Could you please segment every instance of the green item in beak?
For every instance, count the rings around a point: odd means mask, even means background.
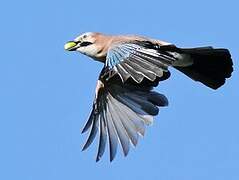
[[[64,49],[66,50],[70,50],[78,44],[73,41],[70,41],[68,42],[64,45]]]

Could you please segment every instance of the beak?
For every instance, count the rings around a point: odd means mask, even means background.
[[[67,42],[64,46],[64,49],[68,51],[75,51],[78,47],[78,43],[77,43],[73,41],[71,41]]]

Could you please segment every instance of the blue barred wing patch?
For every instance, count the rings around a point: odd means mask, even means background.
[[[147,80],[154,81],[158,77],[162,77],[164,72],[168,71],[168,66],[172,65],[175,59],[171,54],[163,50],[158,46],[150,42],[144,42],[137,41],[133,42],[127,42],[116,44],[108,50],[105,65],[106,69],[108,70],[103,76],[107,77],[106,80],[110,79],[112,77],[117,74],[118,74],[122,81],[123,82],[127,81],[127,79],[131,77],[135,82],[140,83],[142,82],[144,78],[149,79]]]
[[[109,50],[109,51],[106,58],[106,66],[110,68],[110,69],[121,62],[130,57],[130,54],[134,54],[137,49],[140,49],[140,46],[136,44],[122,43],[124,44],[120,44],[116,46],[115,46]]]

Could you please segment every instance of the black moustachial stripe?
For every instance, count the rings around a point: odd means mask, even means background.
[[[88,46],[94,43],[90,42],[83,42],[79,45],[82,47]]]

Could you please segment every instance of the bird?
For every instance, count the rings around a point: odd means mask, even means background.
[[[98,162],[102,157],[108,143],[109,149],[110,162],[114,160],[119,146],[121,146],[124,156],[128,155],[131,146],[136,146],[140,137],[144,136],[146,126],[152,124],[154,118],[159,112],[159,108],[168,106],[168,100],[166,96],[153,90],[160,82],[169,78],[171,74],[168,67],[172,67],[181,72],[191,79],[201,83],[210,88],[215,90],[222,86],[228,78],[230,78],[233,71],[233,63],[229,50],[224,48],[214,48],[210,46],[201,47],[185,48],[178,47],[172,43],[147,37],[135,35],[108,35],[101,33],[91,32],[87,32],[78,36],[73,40],[68,42],[64,45],[64,49],[68,51],[75,51],[85,55],[96,61],[103,63],[103,67],[99,75],[96,85],[95,94],[90,115],[83,128],[82,133],[89,132],[88,138],[83,146],[82,150],[86,150],[92,143],[98,134],[99,140],[96,158]]]

